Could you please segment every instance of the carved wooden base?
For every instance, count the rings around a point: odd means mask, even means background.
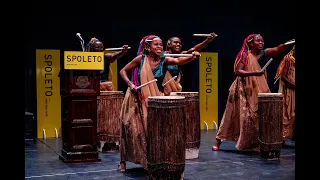
[[[62,149],[61,152],[61,156],[60,154],[59,159],[65,163],[73,163],[90,162],[97,162],[101,161],[101,160],[98,155],[98,152],[66,152],[66,151]]]
[[[97,96],[99,95],[100,91],[99,71],[77,71],[63,70],[61,78],[62,83],[61,96],[61,118],[62,122],[61,126],[63,139],[61,156],[58,158],[66,163],[87,162],[93,162],[100,161],[97,148]]]

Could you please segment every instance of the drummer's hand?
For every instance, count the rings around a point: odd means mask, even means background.
[[[198,51],[193,51],[192,54],[193,55],[192,58],[194,60],[198,58],[199,58],[200,54]]]
[[[207,37],[207,41],[210,42],[217,36],[213,31],[212,33],[209,33],[211,34]]]
[[[262,76],[264,73],[265,72],[261,70],[257,70],[255,72],[257,77],[258,76]]]
[[[128,45],[124,45],[123,44],[122,49],[123,47],[122,52],[127,53],[128,49]]]
[[[131,83],[129,87],[131,92],[134,93],[138,92],[137,91],[137,87],[133,84]]]

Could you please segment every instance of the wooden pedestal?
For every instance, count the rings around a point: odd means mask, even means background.
[[[98,156],[97,143],[97,97],[100,92],[100,84],[99,71],[88,71],[80,70],[76,71],[64,70],[60,73],[61,83],[61,104],[62,128],[63,146],[60,158],[63,162],[90,162],[101,161]]]

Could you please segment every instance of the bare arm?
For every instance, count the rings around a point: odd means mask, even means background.
[[[207,37],[207,39],[200,43],[196,45],[192,48],[187,51],[184,51],[181,53],[185,54],[189,54],[193,52],[194,51],[200,51],[208,44],[216,37],[216,34],[214,33],[210,33],[210,36]]]
[[[180,71],[177,77],[176,81],[178,84],[181,80],[181,74]]]
[[[175,58],[169,57],[165,57],[165,63],[168,65],[184,65],[196,59],[200,56],[200,53],[196,51],[194,51],[193,54],[193,56],[189,57],[183,57]]]
[[[240,61],[237,66],[236,72],[235,73],[236,75],[241,77],[256,76],[260,76],[265,72],[261,71],[256,71],[250,72],[245,70],[245,64],[241,61]],[[244,59],[244,54],[242,54],[242,59]]]
[[[266,56],[269,57],[273,57],[278,55],[285,51],[289,46],[290,45],[281,44],[276,47],[270,48],[265,49]]]
[[[129,87],[133,85],[132,84],[128,77],[127,73],[130,71],[134,70],[137,66],[138,67],[141,61],[142,55],[140,55],[136,57],[130,62],[126,65],[120,70],[120,74],[122,78],[126,83]]]
[[[238,67],[235,73],[238,76],[242,77],[255,76],[261,76],[263,73],[263,71],[254,71],[250,72],[243,69],[245,69],[245,65],[241,62],[239,62]]]
[[[124,45],[123,47],[124,49],[120,51],[113,53],[105,53],[105,60],[106,60],[110,63],[112,63],[116,60],[120,58],[127,53],[128,49],[128,45]]]

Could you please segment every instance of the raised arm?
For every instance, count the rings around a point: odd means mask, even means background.
[[[142,55],[140,55],[136,57],[130,62],[120,70],[120,74],[122,78],[131,89],[131,90],[135,89],[135,87],[130,80],[127,74],[129,72],[133,70],[137,67],[138,67],[141,61]]]
[[[273,57],[278,55],[285,51],[290,45],[286,45],[286,43],[282,44],[281,44],[276,47],[270,48],[265,49],[266,56],[269,57]],[[291,40],[287,42],[293,41]]]
[[[128,49],[128,45],[123,45],[122,48],[123,46],[123,50],[113,53],[105,53],[105,60],[106,60],[110,63],[112,63],[116,60],[120,58],[127,53]]]
[[[185,54],[189,54],[193,52],[194,51],[200,51],[208,44],[216,37],[216,34],[214,33],[210,33],[210,36],[207,37],[207,39],[200,43],[196,45],[192,48],[187,51],[184,51],[181,53]]]
[[[165,63],[168,65],[184,65],[196,59],[200,56],[200,53],[196,51],[195,51],[191,54],[193,54],[193,56],[187,57],[181,57],[175,58],[169,57],[165,57]]]

